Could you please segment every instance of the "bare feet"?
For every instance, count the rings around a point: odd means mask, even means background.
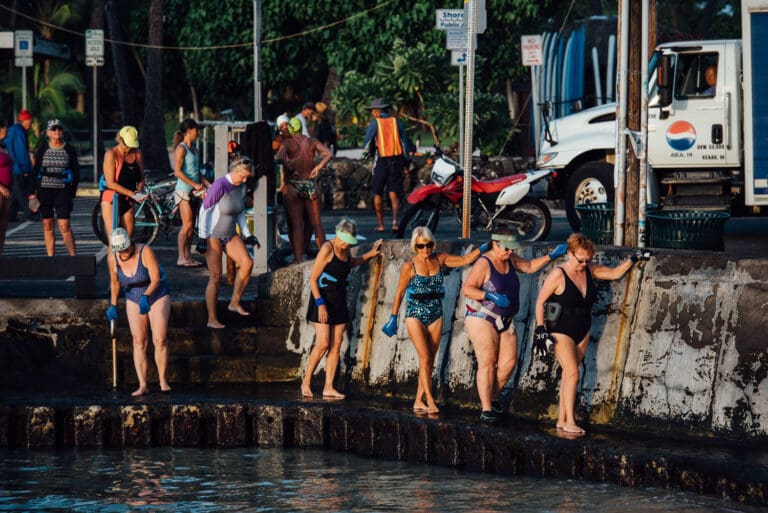
[[[428,407],[422,402],[418,401],[414,403],[413,407],[413,411],[418,412],[426,412],[428,411]]]
[[[440,410],[439,409],[436,405],[431,405],[433,406],[429,406],[426,411],[431,414],[439,413]]]
[[[207,326],[208,328],[217,329],[222,329],[226,326],[217,320],[212,320],[214,321],[208,321]]]
[[[323,390],[323,396],[324,398],[335,399],[344,399],[345,395],[341,393],[334,389]]]
[[[235,305],[229,304],[227,309],[231,312],[237,313],[242,316],[248,316],[251,314],[240,305]]]
[[[581,435],[585,434],[585,430],[575,424],[563,424],[562,426],[558,425],[558,429],[560,429],[567,433],[573,434],[577,434]]]
[[[301,387],[301,391],[302,397],[313,397],[313,394],[310,387],[307,385],[302,385]]]
[[[167,393],[171,392],[171,388],[169,384],[165,383],[166,384],[161,383],[160,388],[161,392],[163,393]]]
[[[177,260],[177,266],[182,267],[186,267],[190,268],[197,267],[201,267],[203,264],[200,262],[190,259],[188,260]]]
[[[148,393],[148,388],[145,386],[141,386],[131,394],[134,397],[138,397],[147,393]]]

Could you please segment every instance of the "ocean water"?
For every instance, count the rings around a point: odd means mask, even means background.
[[[225,450],[178,448],[153,448],[132,450],[60,450],[48,451],[12,450],[0,451],[0,511],[89,512],[168,511],[181,512],[464,512],[653,513],[755,512],[764,510],[730,501],[710,498],[664,489],[640,489],[576,480],[539,479],[527,477],[510,477],[468,472],[448,468],[362,458],[342,453],[315,450],[242,448]]]

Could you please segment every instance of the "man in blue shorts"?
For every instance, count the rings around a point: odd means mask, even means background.
[[[397,233],[398,225],[399,195],[403,193],[403,177],[409,163],[409,143],[401,123],[389,113],[389,104],[381,98],[377,98],[370,104],[369,109],[373,118],[366,130],[363,147],[367,149],[375,140],[376,153],[371,184],[371,191],[374,196],[374,206],[378,222],[377,232],[384,232],[382,205],[382,196],[386,187],[392,205],[393,221],[393,233]]]

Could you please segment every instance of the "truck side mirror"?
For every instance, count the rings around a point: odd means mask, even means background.
[[[657,83],[659,94],[659,107],[668,107],[672,102],[672,59],[671,55],[661,55],[656,75],[657,77]]]

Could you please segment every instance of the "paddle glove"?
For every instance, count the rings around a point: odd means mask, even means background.
[[[398,316],[394,314],[391,314],[389,319],[386,324],[382,327],[382,331],[388,336],[390,337],[394,336],[397,332],[398,327],[397,322],[398,324]]]
[[[510,302],[508,298],[505,294],[500,294],[495,292],[485,291],[485,299],[491,301],[498,306],[504,308],[509,306]]]
[[[110,305],[110,306],[106,311],[106,316],[108,321],[117,321],[118,317],[118,313],[117,306],[115,305]]]
[[[630,258],[633,264],[639,261],[648,261],[652,255],[652,251],[638,249],[637,252],[631,255]]]
[[[554,343],[547,330],[546,326],[542,325],[537,325],[534,330],[533,343],[533,348],[535,356],[543,357],[550,351]]]
[[[563,243],[558,245],[550,252],[548,256],[549,256],[550,260],[554,260],[566,254],[568,248],[567,244]]]
[[[244,241],[247,245],[255,246],[258,249],[260,249],[260,244],[258,240],[254,235],[249,235],[251,236],[246,237]]]
[[[141,315],[143,315],[148,314],[150,310],[150,306],[149,299],[147,295],[143,295],[140,297],[139,304],[139,311]]]

